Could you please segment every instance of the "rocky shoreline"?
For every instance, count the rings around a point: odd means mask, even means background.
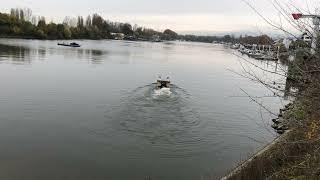
[[[282,110],[281,108],[279,114],[277,118],[272,119],[273,124],[271,126],[278,134],[282,134],[286,132],[285,131],[289,130],[289,123],[288,119],[284,118],[284,113],[288,112],[288,111],[293,109],[293,103],[290,103],[286,105],[285,106]]]
[[[294,102],[291,102],[284,106],[284,108],[279,109],[279,113],[277,118],[272,119],[273,124],[270,126],[280,135],[271,142],[262,148],[257,152],[254,154],[249,158],[237,166],[230,172],[225,176],[220,179],[222,180],[237,179],[239,178],[234,178],[244,169],[248,167],[246,166],[251,166],[251,164],[254,164],[253,161],[264,155],[268,153],[269,150],[277,146],[281,145],[283,141],[286,141],[286,137],[289,136],[290,132],[290,122],[287,116],[287,112],[288,113],[294,109]]]

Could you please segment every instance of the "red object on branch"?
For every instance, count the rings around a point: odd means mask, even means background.
[[[293,13],[292,15],[295,20],[297,20],[301,18],[302,17],[302,13]]]

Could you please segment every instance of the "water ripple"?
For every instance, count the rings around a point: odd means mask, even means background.
[[[191,95],[181,88],[174,85],[170,88],[170,93],[159,94],[155,88],[155,84],[152,84],[140,87],[126,94],[123,99],[121,104],[116,107],[111,108],[107,111],[105,116],[107,120],[106,127],[96,130],[96,134],[116,136],[120,141],[129,142],[132,146],[132,141],[144,142],[157,149],[161,149],[158,155],[165,158],[179,158],[189,156],[193,156],[202,152],[201,148],[201,144],[206,144],[211,143],[201,134],[202,130],[200,115],[196,110],[192,108],[192,101],[190,101]],[[133,157],[139,156],[139,152],[134,152]],[[145,147],[135,147],[135,149],[142,149]]]

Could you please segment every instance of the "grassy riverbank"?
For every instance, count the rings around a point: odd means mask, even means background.
[[[299,93],[297,94],[295,102],[281,115],[290,130],[279,138],[276,143],[271,144],[268,148],[254,156],[251,159],[228,175],[225,179],[233,180],[244,179],[242,180],[271,179],[320,179],[320,87],[319,62],[317,56],[308,57],[304,56],[304,58],[297,61],[301,62],[294,65],[300,68],[304,66],[299,75],[294,77],[294,79],[299,86]]]

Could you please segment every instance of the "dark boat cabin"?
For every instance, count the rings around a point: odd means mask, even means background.
[[[164,88],[169,88],[170,82],[171,81],[165,80],[157,80],[157,88],[161,89]]]

